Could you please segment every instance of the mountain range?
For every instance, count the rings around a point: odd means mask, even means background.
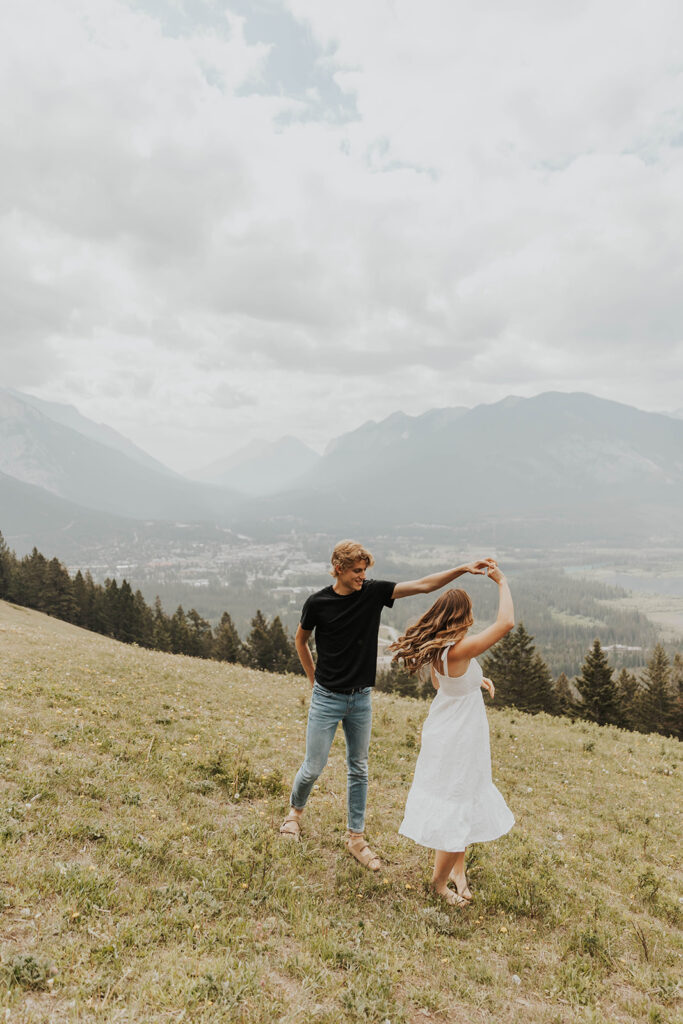
[[[562,524],[575,536],[584,531],[648,534],[681,526],[679,511],[683,502],[683,423],[669,416],[650,413],[585,394],[546,393],[529,399],[511,397],[494,404],[462,409],[432,411],[415,418],[398,413],[379,423],[368,423],[333,443],[313,474],[298,481],[301,498],[291,495],[290,508],[332,520],[339,527],[353,510],[355,522],[377,528],[418,522],[428,524],[523,519],[529,524]]]
[[[133,519],[188,520],[223,519],[235,509],[237,496],[229,490],[191,481],[160,463],[114,431],[86,419],[70,407],[38,400],[0,388],[0,472],[23,483],[38,487],[52,495],[88,509]]]
[[[253,445],[192,474],[194,480],[170,470],[111,429],[82,417],[75,409],[0,389],[0,531],[22,551],[33,527],[45,538],[52,523],[56,544],[83,531],[89,536],[129,529],[133,521],[191,522],[236,529],[262,538],[294,529],[320,533],[428,533],[436,528],[466,531],[472,540],[496,538],[527,545],[585,540],[615,543],[680,542],[683,538],[683,420],[582,394],[546,393],[527,399],[511,397],[488,406],[435,409],[416,417],[397,412],[379,422],[371,421],[331,441],[322,457],[294,438]]]

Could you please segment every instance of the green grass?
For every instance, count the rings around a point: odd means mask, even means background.
[[[469,871],[476,902],[468,911],[447,908],[427,893],[431,853],[396,835],[413,769],[425,703],[376,693],[367,836],[386,864],[378,877],[363,870],[344,852],[345,768],[341,734],[308,806],[300,845],[279,838],[277,831],[303,750],[309,690],[305,680],[129,648],[32,612],[0,603],[0,1017],[15,1022],[245,1022],[413,1024],[424,1022],[592,1022],[672,1022],[676,1019],[681,946],[679,743],[500,709],[489,711],[496,782],[518,817],[509,836],[470,850]]]

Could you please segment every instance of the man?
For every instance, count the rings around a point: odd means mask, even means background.
[[[493,559],[484,559],[420,579],[401,583],[366,579],[366,569],[374,564],[374,557],[358,542],[347,540],[337,544],[331,556],[333,584],[311,595],[305,602],[295,638],[296,649],[312,688],[312,697],[308,719],[305,759],[294,780],[290,810],[280,828],[281,834],[296,839],[300,837],[303,810],[313,786],[326,764],[337,726],[341,722],[346,739],[348,832],[346,842],[347,851],[363,865],[374,871],[379,870],[382,864],[363,838],[368,779],[368,753],[372,720],[371,691],[375,683],[378,633],[383,606],[392,607],[395,599],[436,591],[465,573],[482,574],[495,563]],[[315,665],[307,642],[314,630],[318,657]]]

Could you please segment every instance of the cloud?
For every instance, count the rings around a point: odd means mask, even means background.
[[[674,366],[680,366],[683,175],[683,81],[678,54],[683,11],[678,4],[587,0],[561,9],[536,0],[514,4],[436,0],[321,4],[315,0],[221,4],[66,0],[3,4],[0,119],[4,153],[0,201],[0,317],[5,383],[77,403],[84,413],[113,424],[159,456],[187,462],[199,443],[214,458],[249,437],[293,432],[318,445],[365,418],[447,404],[466,404],[553,387],[586,389],[649,407],[676,407]]]
[[[211,396],[212,403],[220,408],[232,409],[255,404],[255,398],[238,389],[233,388],[226,382],[222,382],[214,390]]]

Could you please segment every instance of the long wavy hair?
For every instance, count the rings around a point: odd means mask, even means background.
[[[465,591],[458,589],[450,589],[440,596],[430,608],[388,648],[394,652],[392,662],[403,661],[406,669],[412,674],[427,665],[431,666],[436,660],[440,652],[447,643],[456,643],[464,637],[473,622],[471,599]]]

